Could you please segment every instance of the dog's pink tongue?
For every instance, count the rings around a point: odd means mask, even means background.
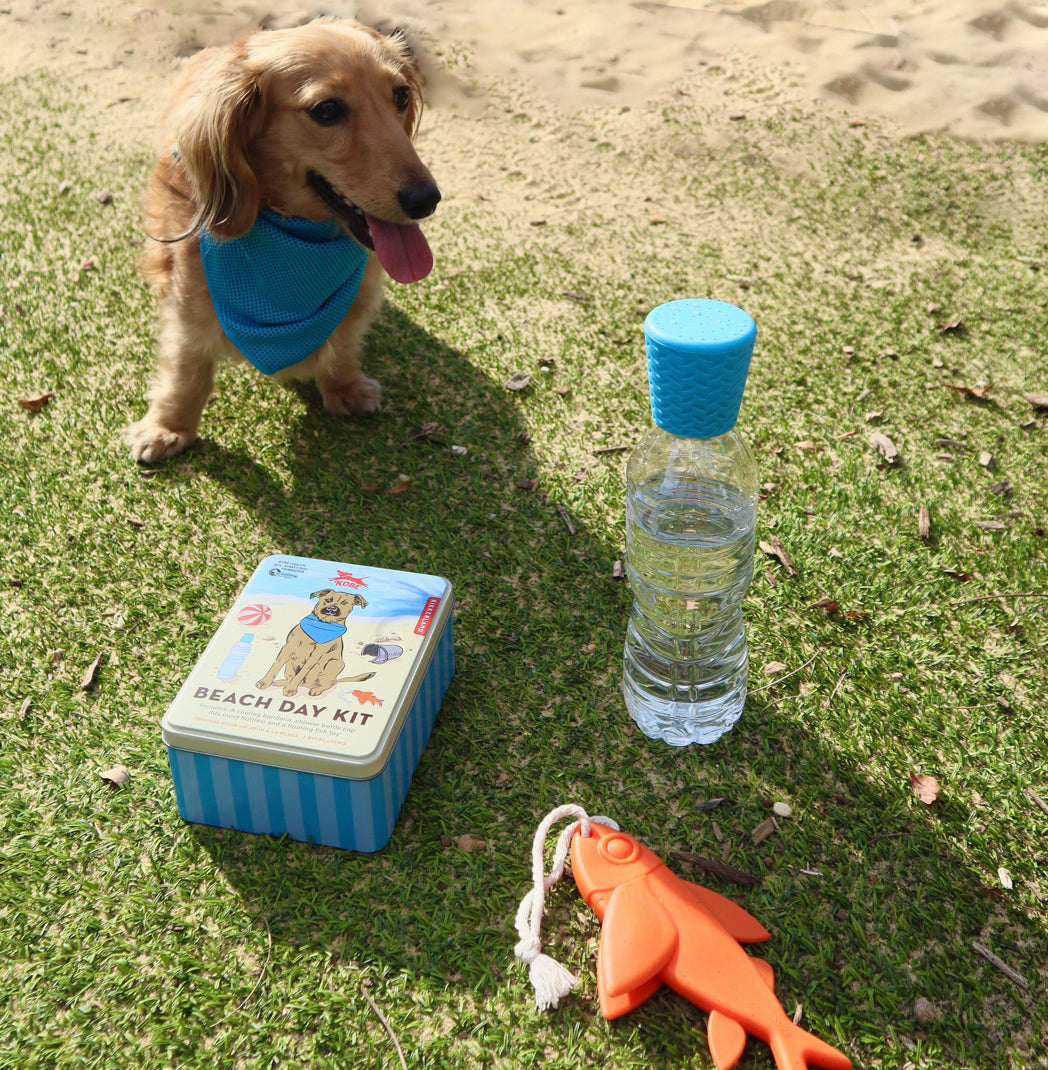
[[[402,225],[386,222],[366,213],[366,218],[377,257],[389,276],[396,281],[405,284],[419,281],[429,274],[433,266],[432,252],[425,237],[417,224]]]

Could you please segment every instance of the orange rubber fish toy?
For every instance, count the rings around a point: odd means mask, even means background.
[[[727,1070],[739,1060],[749,1033],[768,1043],[779,1070],[806,1070],[810,1065],[828,1070],[849,1070],[851,1062],[845,1055],[793,1023],[775,996],[772,966],[748,954],[739,944],[769,940],[767,929],[741,907],[717,893],[675,876],[658,856],[602,818],[583,818],[561,836],[562,847],[570,832],[571,868],[578,890],[602,923],[598,949],[597,980],[601,1014],[610,1020],[637,1008],[665,983],[708,1014],[708,1045],[717,1070]],[[530,944],[523,920],[535,897],[529,893],[518,912],[518,929],[523,937],[516,954],[524,960],[543,959],[550,973],[561,971],[561,986],[544,1004],[552,1005],[574,985],[574,979]],[[564,864],[560,857],[544,887],[558,880]],[[532,916],[532,935],[537,942],[538,928]],[[560,807],[575,816],[581,808]],[[540,852],[538,874],[542,876]]]

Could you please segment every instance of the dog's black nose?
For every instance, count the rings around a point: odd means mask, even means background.
[[[411,219],[416,220],[422,219],[432,214],[441,198],[441,194],[435,183],[431,180],[425,180],[406,187],[398,192],[398,200],[402,209]]]

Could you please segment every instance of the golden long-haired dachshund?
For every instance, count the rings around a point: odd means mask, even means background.
[[[159,369],[146,415],[127,431],[133,459],[148,463],[176,454],[194,442],[220,360],[245,358],[266,374],[282,378],[313,378],[329,413],[347,415],[378,411],[381,386],[361,372],[358,346],[380,307],[383,271],[400,283],[416,282],[430,272],[433,257],[417,222],[433,212],[442,194],[411,143],[422,111],[421,77],[401,34],[388,36],[351,21],[323,19],[292,29],[255,32],[229,48],[208,48],[185,62],[162,117],[158,155],[145,194],[146,249],[142,270],[160,298]]]

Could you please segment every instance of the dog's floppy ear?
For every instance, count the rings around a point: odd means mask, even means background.
[[[353,604],[362,608],[366,608],[368,604],[367,600],[362,596],[356,593],[353,597]]]
[[[248,68],[243,51],[234,47],[219,61],[212,64],[210,72],[194,94],[185,101],[175,119],[175,146],[189,174],[197,207],[192,229],[205,228],[217,238],[236,238],[246,233],[254,223],[261,204],[259,185],[248,157],[248,148],[261,126],[263,107],[262,91],[257,74]]]

